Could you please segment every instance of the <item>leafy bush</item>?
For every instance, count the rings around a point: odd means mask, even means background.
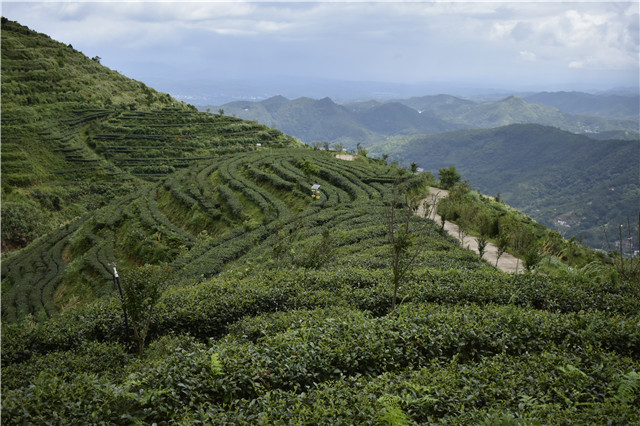
[[[2,251],[25,247],[35,239],[42,234],[45,227],[46,217],[41,209],[31,203],[21,202],[2,202],[1,210],[2,224]]]

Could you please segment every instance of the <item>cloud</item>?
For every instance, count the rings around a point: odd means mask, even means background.
[[[498,42],[511,43],[520,47],[524,51],[529,51],[534,47],[541,52],[539,56],[549,62],[572,58],[574,64],[580,63],[582,68],[587,67],[605,69],[638,69],[638,3],[615,4],[609,3],[589,3],[585,4],[561,3],[544,8],[547,16],[529,9],[535,5],[525,6],[522,10],[531,10],[532,14],[522,13],[515,18],[511,15],[506,19],[499,19],[493,23],[490,33],[492,39]],[[514,8],[524,7],[515,4]]]
[[[133,69],[140,75],[158,73],[163,68],[181,70],[180,78],[189,78],[197,71],[211,75],[258,76],[293,73],[308,76],[370,80],[413,81],[461,79],[485,81],[490,78],[495,81],[516,80],[523,74],[546,82],[556,75],[591,70],[638,71],[638,3],[521,2],[517,1],[479,2],[207,2],[173,2],[131,2],[21,3],[3,2],[3,14],[65,43],[70,43],[90,56],[99,55],[105,64],[126,73]]]
[[[526,61],[528,61],[532,62],[536,60],[536,54],[532,52],[528,51],[524,50],[526,51],[520,51],[520,57]]]

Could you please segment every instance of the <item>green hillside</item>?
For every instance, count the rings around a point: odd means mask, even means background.
[[[546,247],[544,261],[558,265],[563,274],[505,274],[459,244],[440,224],[413,214],[435,179],[428,173],[414,173],[362,155],[350,161],[336,159],[334,152],[310,149],[278,131],[232,117],[202,113],[124,78],[101,104],[100,88],[111,71],[42,35],[2,19],[3,171],[3,214],[1,396],[3,424],[575,424],[637,424],[640,420],[640,292],[637,261],[589,253],[580,268],[563,265],[570,241]],[[32,105],[4,87],[21,81],[30,88],[31,77],[20,79],[21,69],[37,69],[31,62],[61,49],[65,64],[77,61],[76,71],[54,85],[47,69],[43,85],[30,93],[41,100]],[[532,225],[532,220],[482,196],[483,209],[505,216],[513,231]],[[65,87],[91,75],[84,90],[91,101],[67,100]],[[5,61],[5,37],[9,46],[24,46],[24,59]],[[25,239],[6,243],[20,249],[5,253],[5,226]],[[11,141],[5,162],[4,138],[7,131]],[[129,105],[116,106],[124,95]]]
[[[603,131],[622,130],[638,131],[638,121],[631,119],[626,120],[610,119],[590,116],[572,115],[550,106],[534,103],[525,102],[522,98],[512,96],[497,102],[484,103],[468,106],[455,110],[454,115],[449,115],[450,120],[462,123],[468,128],[491,128],[515,124],[524,124],[531,123],[554,127],[575,133],[595,133]]]
[[[603,225],[615,226],[627,223],[627,217],[636,218],[640,196],[638,161],[640,157],[640,145],[637,141],[624,141],[618,140],[598,141],[552,128],[535,125],[513,125],[494,129],[454,132],[436,135],[408,138],[369,148],[373,155],[384,153],[405,163],[415,162],[426,169],[435,170],[453,164],[471,184],[485,194],[499,194],[506,202],[533,217],[539,222],[570,237],[578,235],[591,247],[607,249],[602,229]],[[557,219],[564,221],[565,225],[557,226]]]
[[[366,129],[356,121],[344,107],[336,104],[328,98],[320,100],[315,100],[308,98],[300,98],[293,100],[289,100],[281,96],[276,96],[260,102],[251,102],[239,101],[226,104],[222,107],[226,113],[246,119],[254,120],[267,125],[275,127],[290,135],[294,135],[304,142],[325,141],[333,143],[354,144],[356,140],[373,140],[377,138],[372,130]],[[218,110],[217,106],[209,109]]]
[[[500,273],[442,232],[439,224],[414,216],[409,224],[418,252],[398,291],[399,307],[392,312],[391,259],[387,222],[396,181],[398,194],[424,184],[425,175],[403,173],[378,161],[343,162],[320,150],[280,149],[271,151],[232,154],[174,173],[148,190],[109,205],[83,221],[75,222],[62,234],[47,236],[3,264],[3,315],[22,317],[18,309],[40,312],[37,325],[31,315],[3,327],[3,421],[10,424],[58,421],[69,423],[97,422],[266,423],[382,423],[397,417],[408,423],[603,423],[632,424],[638,421],[640,355],[640,289],[636,282],[610,281],[582,272],[562,278]],[[127,329],[110,271],[111,262],[117,262],[126,296],[128,319],[148,328],[143,352]],[[87,305],[75,298],[61,314],[44,321],[46,314],[73,285],[80,282],[101,298]],[[130,271],[126,263],[157,263]],[[319,199],[310,197],[312,183],[320,185]],[[127,288],[142,291],[143,299],[135,299]],[[46,281],[62,268],[62,278]],[[29,284],[19,278],[39,276]]]
[[[72,48],[3,18],[2,25],[2,252],[23,247],[39,236],[91,211],[164,175],[194,162],[221,154],[255,148],[256,142],[271,147],[295,144],[292,139],[275,130],[234,118],[200,113],[194,108],[126,77],[99,64],[99,58],[90,59]]]
[[[208,277],[217,274],[230,262],[246,255],[254,246],[271,245],[276,242],[278,232],[303,226],[312,228],[307,232],[319,233],[313,225],[314,215],[323,209],[323,220],[329,220],[333,215],[360,205],[378,206],[389,194],[393,168],[385,165],[362,167],[333,159],[325,154],[308,149],[266,151],[222,156],[200,162],[153,185],[147,185],[82,218],[76,220],[41,238],[2,263],[2,317],[11,321],[26,313],[51,315],[70,303],[82,303],[112,292],[112,265],[167,264],[178,270],[183,279]],[[311,188],[313,184],[321,184],[322,198],[311,203]],[[310,175],[305,175],[304,161],[310,161],[319,171]],[[407,185],[416,180],[410,175],[406,175]],[[304,218],[313,222],[305,224]]]

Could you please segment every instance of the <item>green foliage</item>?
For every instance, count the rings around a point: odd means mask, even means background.
[[[245,317],[234,325],[227,337],[205,345],[183,335],[166,336],[151,344],[146,357],[135,362],[130,358],[112,375],[81,373],[67,376],[43,375],[30,369],[40,358],[36,357],[22,365],[24,385],[3,392],[3,406],[11,420],[45,418],[54,411],[64,419],[80,418],[101,401],[111,412],[99,408],[91,419],[110,419],[126,414],[133,420],[164,422],[186,416],[207,421],[236,421],[264,416],[278,422],[311,414],[310,410],[318,401],[335,402],[322,407],[318,417],[404,422],[426,422],[477,421],[491,416],[517,413],[546,422],[567,417],[575,421],[590,418],[623,421],[638,419],[633,400],[618,403],[619,389],[634,381],[629,374],[621,379],[619,369],[638,368],[638,359],[630,356],[638,349],[620,344],[615,350],[597,349],[596,341],[611,349],[614,341],[622,343],[633,329],[633,323],[618,316],[604,320],[601,315],[544,313],[510,307],[467,305],[410,304],[401,306],[393,316],[374,317],[353,309],[335,308],[301,310]],[[10,367],[7,374],[11,384],[17,371]],[[81,402],[82,410],[71,411],[72,402]],[[28,409],[18,411],[18,401]],[[37,392],[25,383],[35,383]]]
[[[460,181],[461,176],[456,169],[452,164],[449,168],[443,168],[439,169],[439,176],[440,182],[443,187],[447,189],[451,188]]]
[[[214,376],[221,376],[223,373],[223,369],[222,364],[217,354],[212,352],[210,360],[210,364],[211,374]]]
[[[622,377],[618,388],[616,394],[616,399],[622,403],[631,405],[640,398],[640,374],[634,371],[631,371]]]
[[[2,211],[1,215],[2,219],[2,248],[3,252],[9,250],[26,246],[43,233],[45,229],[46,217],[42,210],[32,203],[24,202],[3,202],[1,207]]]
[[[523,266],[528,273],[534,270],[541,260],[542,256],[536,244],[532,244],[529,248],[525,253]]]
[[[130,321],[134,337],[137,343],[138,349],[138,354],[142,356],[146,339],[152,319],[155,306],[167,286],[167,279],[168,271],[156,267],[146,266],[139,268],[130,268],[122,273],[123,305]]]
[[[307,159],[301,162],[300,165],[300,169],[307,175],[315,175],[319,173],[319,170],[317,166],[311,161]]]

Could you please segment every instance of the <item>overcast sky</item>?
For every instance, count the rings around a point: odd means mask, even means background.
[[[82,51],[87,56],[100,56],[103,64],[128,76],[149,83],[164,81],[211,81],[235,78],[254,81],[285,77],[293,82],[299,77],[362,81],[379,81],[399,83],[445,82],[477,87],[526,88],[557,90],[564,88],[601,89],[639,85],[639,2],[348,2],[18,2],[2,0],[2,15]]]

